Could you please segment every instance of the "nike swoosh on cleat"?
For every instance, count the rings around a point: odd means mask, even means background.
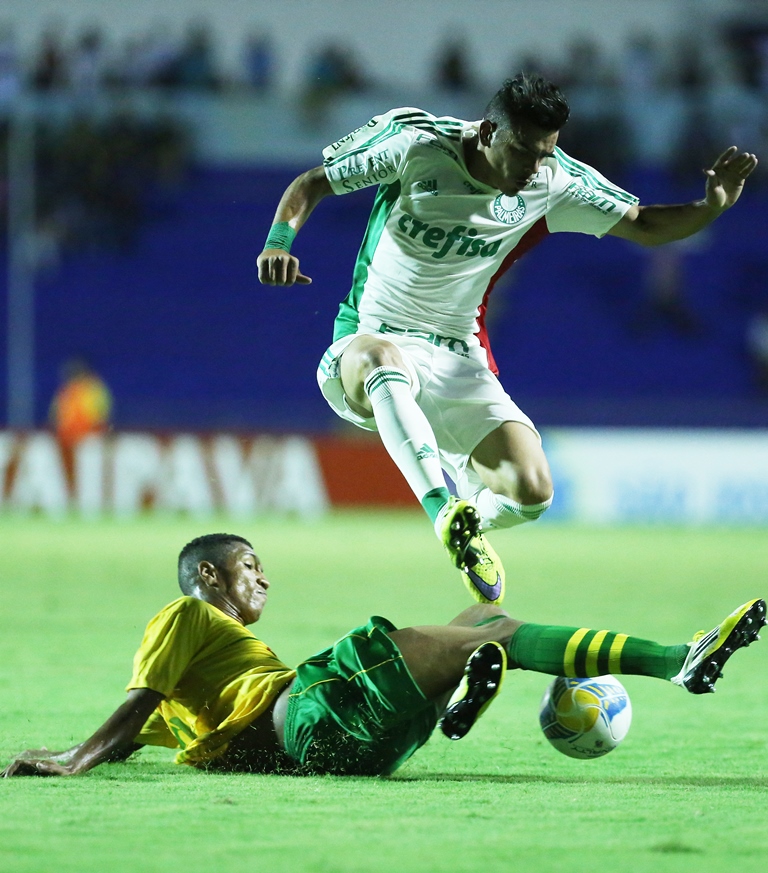
[[[501,594],[502,584],[500,575],[497,571],[497,582],[492,586],[485,582],[470,568],[465,568],[465,571],[469,577],[472,583],[482,596],[491,601],[497,600]]]

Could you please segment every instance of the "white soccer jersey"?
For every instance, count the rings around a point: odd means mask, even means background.
[[[360,323],[426,331],[486,347],[491,368],[495,369],[483,323],[488,296],[499,277],[523,254],[550,232],[572,231],[603,236],[638,199],[609,182],[595,170],[556,149],[554,158],[547,158],[522,192],[510,198],[469,175],[463,152],[462,137],[479,124],[448,117],[437,117],[416,108],[399,108],[379,116],[323,150],[325,171],[334,193],[341,194],[380,184],[356,264],[352,290],[342,304],[335,325],[334,340],[356,331]]]

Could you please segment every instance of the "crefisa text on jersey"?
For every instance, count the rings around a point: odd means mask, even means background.
[[[412,239],[418,239],[421,233],[420,241],[429,248],[436,249],[431,256],[436,259],[442,259],[448,254],[455,243],[460,243],[454,254],[468,258],[478,255],[482,257],[491,257],[497,253],[501,244],[500,239],[488,244],[483,238],[478,236],[478,230],[461,225],[454,227],[449,233],[440,228],[421,221],[408,213],[404,213],[398,220],[398,227]]]

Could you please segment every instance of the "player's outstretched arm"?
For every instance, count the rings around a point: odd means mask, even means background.
[[[295,236],[319,202],[325,197],[333,193],[324,171],[322,167],[316,167],[302,174],[291,183],[284,193],[279,203],[265,247],[257,259],[258,277],[261,284],[284,286],[290,286],[294,284],[309,284],[313,280],[301,273],[298,259],[289,252]]]
[[[0,775],[5,778],[13,776],[68,776],[80,774],[104,762],[123,760],[139,747],[135,742],[135,738],[164,696],[149,689],[134,689],[129,692],[126,700],[88,740],[64,752],[50,752],[46,749],[29,750],[18,755]]]
[[[705,197],[701,200],[686,204],[667,205],[633,206],[608,233],[647,246],[653,246],[689,237],[703,228],[737,202],[747,178],[756,168],[758,161],[754,154],[743,152],[739,153],[737,147],[733,146],[720,155],[711,168],[704,170],[706,178]]]

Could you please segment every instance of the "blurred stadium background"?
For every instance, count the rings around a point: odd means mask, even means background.
[[[704,189],[701,170],[732,142],[764,159],[737,207],[696,238],[656,250],[640,250],[618,240],[555,234],[520,264],[493,296],[490,333],[504,385],[542,429],[558,492],[550,517],[595,522],[768,523],[768,7],[753,0],[654,0],[618,4],[604,0],[475,0],[470,6],[458,0],[391,0],[387,3],[223,0],[214,6],[194,0],[76,0],[22,4],[0,1],[0,197],[6,243],[0,259],[0,313],[3,321],[0,384],[0,505],[9,512],[134,514],[153,506],[202,516],[218,510],[245,517],[268,509],[311,515],[342,505],[413,505],[412,497],[377,442],[340,423],[321,398],[313,377],[339,303],[347,292],[373,192],[323,202],[294,246],[314,284],[285,292],[258,286],[254,265],[282,190],[297,173],[320,162],[322,147],[390,107],[413,104],[437,113],[476,119],[502,79],[524,68],[540,71],[562,84],[574,108],[561,145],[649,203],[696,199]],[[66,363],[86,359],[114,398],[109,431],[62,450],[49,428],[49,409]]]

